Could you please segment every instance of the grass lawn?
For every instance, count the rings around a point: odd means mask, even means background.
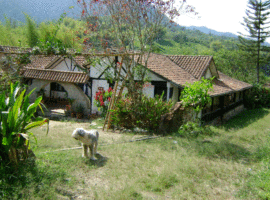
[[[102,120],[97,120],[93,123],[64,122],[50,121],[50,133],[46,136],[45,126],[37,128],[33,131],[37,138],[38,144],[31,143],[37,159],[19,167],[16,173],[10,174],[6,168],[2,168],[0,172],[0,198],[7,199],[270,199],[270,174],[269,170],[270,152],[270,109],[258,109],[245,112],[229,121],[225,125],[217,127],[210,127],[209,134],[192,137],[181,137],[174,135],[155,139],[132,142],[128,141],[147,136],[130,133],[117,133],[100,131],[100,139],[99,143],[97,161],[92,161],[81,157],[82,149],[69,149],[67,148],[80,147],[80,143],[71,137],[71,133],[75,128],[82,127],[87,129],[102,127]]]

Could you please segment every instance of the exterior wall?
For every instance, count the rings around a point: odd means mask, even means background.
[[[154,86],[150,83],[152,82],[147,82],[146,84],[145,82],[143,89],[143,93],[144,95],[149,97],[152,98],[154,97]]]
[[[213,60],[212,60],[209,66],[209,68],[211,72],[212,76],[214,76],[218,78],[219,76],[215,65]]]
[[[71,64],[71,60],[67,58],[66,57],[65,61],[63,61],[53,68],[53,70],[66,71],[70,71]],[[81,71],[83,70],[80,70],[77,66],[73,71],[76,72]],[[72,68],[74,68],[75,62],[73,62],[73,64]]]
[[[167,82],[167,81],[156,75],[150,71],[148,71],[147,76],[148,79],[152,81],[162,81]]]
[[[244,105],[241,105],[237,107],[224,114],[223,119],[226,120],[227,120],[239,114],[245,110]]]
[[[183,124],[184,124],[191,121],[191,122],[195,122],[197,113],[195,111],[192,107],[188,107],[184,109],[183,116]],[[197,117],[200,118],[201,116],[201,112],[200,112]]]
[[[210,69],[207,69],[206,73],[205,74],[205,78],[208,79],[212,77],[212,75]]]
[[[34,89],[35,89],[33,93],[30,96],[30,102],[34,102],[37,97],[37,92],[41,89],[45,89],[45,96],[48,97],[49,97],[50,89],[50,85],[49,83],[51,82],[44,80],[39,80],[35,79],[31,82],[33,83],[27,88],[27,93],[28,93]]]
[[[67,92],[69,98],[74,99],[73,105],[72,106],[75,111],[77,106],[80,104],[82,104],[83,105],[85,109],[85,113],[83,114],[89,114],[90,112],[90,100],[77,85],[70,83],[60,83],[58,84],[62,85]],[[49,96],[50,89],[50,85],[51,81],[41,80],[33,80],[32,84],[29,87],[27,91],[28,92],[29,92],[33,89],[36,88],[34,92],[31,94],[30,99],[31,102],[35,102],[34,101],[37,97],[37,93],[35,93],[41,89],[46,89],[45,94],[48,98],[50,95]]]
[[[98,78],[107,67],[111,65],[114,60],[114,57],[110,57],[109,59],[107,58],[102,59],[99,64],[94,65],[96,66],[91,66],[90,71],[90,77],[93,78]],[[110,73],[112,75],[114,74],[114,70],[111,68],[112,69],[108,69],[107,68],[106,73]],[[99,78],[105,78],[105,74],[104,74]],[[123,73],[124,72],[120,73],[123,74]]]

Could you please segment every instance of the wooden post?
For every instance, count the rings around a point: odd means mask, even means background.
[[[116,84],[115,84],[112,98],[107,111],[105,121],[103,126],[103,130],[104,130],[106,123],[108,120],[107,131],[110,127],[111,119],[111,114],[110,110],[113,109],[115,99],[117,91],[118,83],[122,67],[123,63],[123,57],[122,60],[120,64],[120,68],[117,75],[117,79]]]

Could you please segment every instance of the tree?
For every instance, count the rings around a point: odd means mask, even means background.
[[[248,8],[246,11],[246,17],[244,17],[244,21],[241,25],[245,26],[245,30],[250,34],[246,35],[242,34],[239,36],[239,40],[241,44],[239,45],[240,49],[244,50],[250,53],[250,58],[256,63],[257,79],[258,84],[260,80],[259,75],[260,64],[261,66],[264,62],[262,52],[269,51],[269,47],[264,46],[263,44],[270,34],[269,33],[268,27],[265,25],[269,24],[268,17],[270,14],[269,10],[270,2],[269,0],[268,1],[256,0],[249,0],[248,4]]]
[[[27,35],[28,45],[31,47],[33,47],[37,45],[39,41],[39,37],[36,26],[35,22],[31,19],[29,15],[25,14],[26,21],[27,25]]]
[[[82,18],[87,22],[87,31],[90,38],[95,34],[109,36],[110,40],[103,38],[95,44],[91,44],[91,47],[96,49],[106,51],[109,47],[118,49],[122,54],[122,61],[119,60],[120,65],[124,63],[126,74],[120,72],[121,80],[126,79],[126,86],[129,94],[136,93],[142,89],[135,88],[135,77],[141,81],[144,81],[147,69],[140,65],[146,66],[155,41],[160,38],[160,35],[162,28],[183,12],[189,12],[194,13],[194,8],[186,4],[186,0],[181,1],[177,6],[174,0],[167,1],[159,0],[101,0],[97,1],[87,0],[78,0],[79,5],[82,7]],[[122,66],[112,64],[111,66],[116,70],[120,71]],[[134,52],[139,51],[141,55],[134,55],[130,56],[130,52]],[[115,81],[116,77],[113,77]]]
[[[223,48],[224,48],[223,44],[218,40],[211,42],[210,46],[211,48],[212,49],[216,52]]]

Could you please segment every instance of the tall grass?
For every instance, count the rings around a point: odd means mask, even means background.
[[[269,156],[270,150],[269,139],[270,129],[269,125],[270,115],[268,109],[258,109],[245,112],[219,127],[209,127],[214,134],[207,134],[196,137],[185,137],[169,136],[156,139],[130,143],[129,140],[143,137],[142,135],[113,133],[100,131],[100,145],[98,149],[97,161],[91,161],[81,157],[82,149],[77,149],[61,151],[52,151],[72,147],[78,147],[80,144],[70,136],[74,128],[81,127],[88,129],[92,128],[89,123],[52,122],[49,135],[45,136],[43,127],[34,129],[39,142],[35,150],[36,160],[32,165],[28,164],[24,167],[23,173],[7,174],[1,173],[0,185],[2,189],[0,194],[3,199],[13,198],[30,199],[121,199],[265,199],[269,198]],[[103,121],[97,121],[96,129]]]

